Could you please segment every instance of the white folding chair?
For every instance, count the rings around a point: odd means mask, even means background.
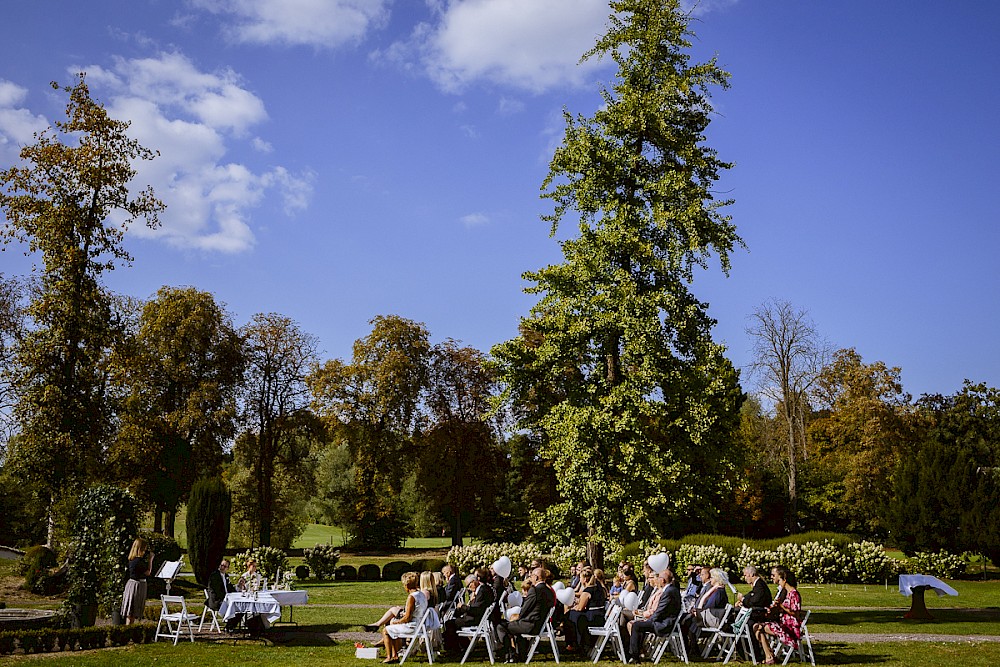
[[[430,632],[427,627],[427,620],[433,608],[428,606],[416,624],[414,625],[412,633],[401,635],[399,638],[403,640],[406,645],[404,650],[400,657],[400,664],[404,663],[414,647],[422,641],[426,650],[429,663],[433,664],[433,649]]]
[[[161,595],[161,611],[154,639],[154,643],[159,637],[172,638],[175,646],[180,636],[182,625],[187,624],[190,640],[194,642],[193,621],[198,620],[199,616],[188,612],[185,600],[182,596]],[[169,605],[180,605],[180,611],[171,613]],[[161,632],[162,624],[166,624],[166,632]]]
[[[730,615],[734,608],[732,604],[727,603],[718,625],[714,627],[701,625],[700,618],[698,619],[699,623],[699,629],[698,640],[713,638],[725,625],[728,620]],[[710,639],[706,644],[705,648],[702,654],[702,658],[707,658],[709,649],[712,642]]]
[[[792,655],[796,654],[800,662],[806,662],[806,650],[808,650],[808,657],[812,666],[815,667],[815,659],[807,625],[811,610],[806,612],[800,624],[800,637],[797,648],[783,644],[780,640],[775,637],[769,640],[771,644],[775,657],[775,663],[779,662],[784,665],[787,665]]]
[[[439,611],[440,619],[443,624],[454,617],[459,601],[464,600],[465,588],[460,588],[452,599],[446,601],[441,607]]]
[[[681,620],[684,615],[682,614],[676,618],[669,634],[659,637],[654,634],[653,647],[653,664],[658,664],[668,647],[673,654],[685,663],[689,663],[686,647],[684,642],[683,631],[681,624]]]
[[[205,589],[204,591],[206,599],[199,626],[199,632],[202,631],[205,619],[207,614],[211,616],[210,632],[213,630],[217,632],[222,632],[218,622],[218,616],[215,610],[208,606],[208,602],[210,595],[209,589]]]
[[[621,605],[611,605],[610,609],[606,612],[606,617],[604,625],[600,627],[590,627],[589,632],[591,635],[601,637],[600,642],[596,643],[591,653],[594,663],[598,662],[603,653],[608,641],[613,638],[615,647],[622,662],[627,662],[624,646],[623,639],[620,632],[619,620],[622,610]]]
[[[556,664],[559,664],[559,653],[554,630],[551,621],[556,607],[550,609],[541,629],[537,635],[526,634],[520,635],[526,639],[531,638],[533,641],[530,647],[525,664],[529,664],[538,646],[543,639],[549,639]]]
[[[471,653],[474,646],[480,637],[484,639],[491,664],[495,664],[495,654],[493,642],[493,634],[489,619],[493,609],[496,603],[492,603],[486,610],[482,617],[481,621],[475,626],[463,627],[458,629],[456,633],[459,637],[467,638],[470,640],[460,664],[464,664]]]
[[[737,614],[730,631],[721,629],[713,635],[702,656],[708,659],[714,647],[718,646],[718,657],[724,656],[723,664],[729,663],[740,641],[744,641],[752,660],[755,665],[756,660],[750,628],[750,617],[752,613],[752,608],[744,607]]]

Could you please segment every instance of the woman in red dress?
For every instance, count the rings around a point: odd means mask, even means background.
[[[795,580],[787,568],[778,565],[773,571],[777,578],[779,589],[784,590],[785,595],[778,605],[769,609],[768,617],[776,616],[776,620],[765,621],[754,626],[754,631],[765,656],[764,664],[775,664],[775,658],[769,642],[770,637],[775,637],[783,644],[797,649],[801,633],[799,614],[801,607],[801,598],[795,586]]]

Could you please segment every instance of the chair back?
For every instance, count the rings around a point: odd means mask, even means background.
[[[162,614],[170,614],[169,605],[181,605],[181,613],[187,614],[185,598],[183,596],[167,595],[161,595]]]
[[[606,615],[604,626],[605,631],[610,631],[618,625],[619,617],[622,612],[622,607],[619,605],[613,605]]]
[[[752,613],[752,608],[746,607],[742,607],[738,613],[733,623],[732,630],[732,635],[739,635],[743,629],[744,625],[747,624]]]

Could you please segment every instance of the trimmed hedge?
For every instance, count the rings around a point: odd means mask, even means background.
[[[447,564],[447,560],[436,558],[429,558],[427,559],[418,559],[413,561],[411,565],[414,571],[422,572],[425,571],[438,572]]]
[[[336,568],[335,576],[336,580],[340,580],[353,581],[358,580],[358,570],[354,567],[350,565],[342,565]]]
[[[98,649],[107,647],[124,646],[130,643],[138,644],[151,642],[155,635],[156,625],[151,623],[138,623],[130,626],[99,626],[75,629],[55,628],[0,632],[0,655],[9,655],[19,649],[26,654],[36,653]]]
[[[379,581],[381,578],[381,571],[378,565],[372,564],[364,564],[359,567],[358,572],[358,579],[362,581]]]
[[[382,572],[382,581],[399,581],[404,573],[415,570],[409,562],[403,561],[392,561],[383,565]]]

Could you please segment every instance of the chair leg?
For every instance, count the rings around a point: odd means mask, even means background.
[[[554,632],[550,628],[548,633],[553,654],[556,663],[559,664],[559,655],[558,648]]]

